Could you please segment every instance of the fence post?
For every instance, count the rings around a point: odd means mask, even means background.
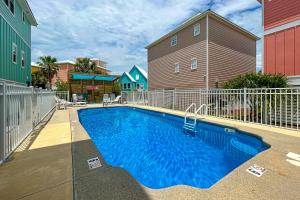
[[[175,110],[175,106],[176,96],[176,87],[173,91],[173,105],[172,103],[173,110]]]
[[[247,90],[248,89],[244,88],[244,122],[246,122],[247,116],[247,112],[246,114],[247,110],[246,106],[247,94]]]
[[[165,89],[163,89],[163,106],[161,107],[165,108]]]
[[[31,86],[31,103],[30,101],[31,109],[31,129],[32,131],[35,125],[34,123],[35,123],[33,119],[35,113],[34,112],[33,104],[34,92],[34,88],[35,87]]]
[[[1,107],[0,111],[0,115],[4,117],[0,117],[1,121],[0,122],[0,164],[4,161],[5,157],[5,150],[6,144],[5,145],[6,126],[6,84],[7,83],[3,82],[2,89],[2,104],[0,106]],[[0,91],[1,93],[1,89]],[[2,109],[2,113],[1,111]]]

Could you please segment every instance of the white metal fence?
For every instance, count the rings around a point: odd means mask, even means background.
[[[263,88],[259,89],[196,89],[184,90],[180,89],[170,90],[159,90],[144,92],[134,92],[126,94],[122,94],[122,100],[131,103],[159,107],[182,111],[185,111],[187,107],[193,103],[196,103],[197,107],[207,103],[208,107],[208,115],[223,118],[247,122],[250,123],[255,123],[291,129],[299,130],[300,104],[300,88],[288,88],[274,89]]]
[[[56,96],[60,99],[67,100],[65,101],[70,101],[70,96],[69,91],[56,91]]]
[[[0,163],[4,161],[18,146],[30,133],[36,125],[40,123],[50,111],[54,108],[56,104],[55,99],[55,92],[44,90],[31,88],[8,83],[4,82],[0,82]]]

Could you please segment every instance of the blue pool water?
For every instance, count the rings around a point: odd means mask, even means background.
[[[162,113],[127,107],[121,107],[119,108],[108,108],[86,109],[78,111],[80,121],[103,156],[108,164],[126,169],[133,177],[141,183],[150,188],[156,189],[179,185],[187,185],[202,188],[208,188],[237,167],[260,152],[268,148],[260,139],[231,129],[207,123],[197,122],[197,133],[188,132],[183,130],[183,118]]]

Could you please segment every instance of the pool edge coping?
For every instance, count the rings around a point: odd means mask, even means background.
[[[276,146],[272,145],[272,139],[268,138],[268,134],[275,134],[271,132],[263,134],[260,132],[265,130],[260,130],[252,129],[257,131],[254,132],[256,133],[249,132],[249,130],[243,130],[245,129],[238,127],[240,126],[225,125],[220,123],[212,122],[207,119],[199,117],[199,120],[224,127],[227,127],[235,129],[240,131],[245,134],[253,135],[255,137],[259,138],[266,144],[271,146],[271,147],[255,156],[250,159],[231,171],[231,172],[218,181],[213,185],[209,188],[200,188],[184,185],[178,185],[160,189],[152,189],[145,186],[141,183],[139,183],[141,186],[145,188],[145,190],[150,191],[150,193],[157,193],[167,191],[174,191],[172,192],[185,190],[189,188],[198,192],[201,191],[201,193],[203,192],[207,192],[214,191],[220,183],[224,181],[224,179],[230,179],[233,175],[234,177],[233,172],[238,171],[236,170],[242,171],[240,170],[244,171],[245,167],[249,167],[252,163],[256,162],[256,158],[257,156],[262,157],[269,152],[273,152],[273,151],[282,153],[282,151],[281,150],[276,148]],[[158,109],[150,107],[132,105],[128,104],[124,105],[115,105],[110,107],[134,107],[158,112],[165,113],[181,117],[185,117],[183,112],[179,113],[179,112],[167,109]],[[101,106],[90,106],[92,107],[88,107],[80,108],[76,109],[77,122],[82,128],[87,137],[92,141],[89,135],[82,126],[80,122],[79,123],[78,111],[84,109],[97,108],[101,108]],[[283,135],[286,136],[288,135]],[[291,137],[293,136],[288,136]]]

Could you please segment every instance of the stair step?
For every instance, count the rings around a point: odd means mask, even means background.
[[[187,123],[187,122],[183,125],[186,126],[195,127],[195,124]]]
[[[194,131],[196,129],[193,127],[184,126],[183,128],[186,130]]]

